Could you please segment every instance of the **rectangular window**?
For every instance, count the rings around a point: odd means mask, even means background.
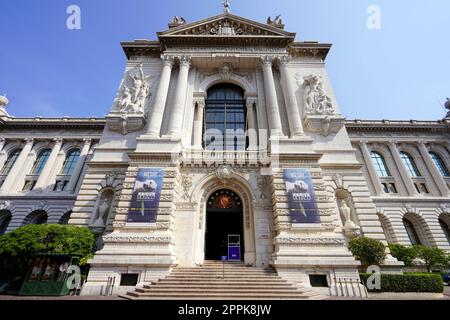
[[[325,275],[309,275],[311,287],[329,287],[328,282],[327,276]]]
[[[120,286],[136,286],[138,282],[138,280],[139,274],[121,274]]]

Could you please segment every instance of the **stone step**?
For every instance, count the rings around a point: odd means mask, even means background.
[[[316,295],[300,293],[282,293],[278,294],[272,293],[253,293],[249,294],[245,293],[204,293],[206,292],[192,293],[188,294],[183,292],[179,293],[144,293],[129,292],[125,295],[123,295],[120,297],[135,299],[165,299],[169,298],[190,299],[196,298],[201,299],[211,299],[215,298],[220,299],[265,299],[269,300],[276,299],[316,299],[321,298]]]
[[[261,277],[270,276],[277,276],[277,274],[275,273],[252,272],[223,272],[225,273],[219,272],[188,272],[184,272],[178,271],[180,272],[172,272],[171,275],[176,276],[206,276],[215,277],[219,276],[221,277],[224,275],[229,277],[234,276],[263,276]]]
[[[170,287],[170,286],[179,287],[201,287],[218,286],[235,287],[239,287],[239,288],[243,286],[248,287],[287,287],[292,285],[285,282],[238,282],[212,281],[205,283],[206,282],[185,281],[183,282],[167,281],[162,280],[158,282],[153,282],[148,285],[144,285],[144,287],[154,286],[154,285]]]
[[[225,270],[225,272],[229,271],[238,272],[260,272],[271,273],[275,273],[277,272],[273,269],[255,268],[245,268],[247,267],[239,268],[230,268],[228,267],[224,268],[201,267],[197,268],[177,268],[173,269],[173,272],[185,271],[206,272],[222,272],[222,270]]]

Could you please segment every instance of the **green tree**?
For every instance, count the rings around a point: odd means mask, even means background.
[[[396,258],[400,261],[404,262],[405,267],[410,267],[414,266],[414,262],[413,261],[417,258],[418,254],[417,248],[413,246],[406,246],[399,244],[389,244],[389,248],[392,255],[392,256]]]
[[[357,259],[361,261],[362,267],[365,268],[371,265],[379,265],[383,263],[386,257],[385,250],[385,245],[381,241],[374,239],[363,237],[359,237],[351,240],[349,244],[349,248],[352,253]]]
[[[450,261],[450,256],[443,250],[435,247],[431,248],[421,245],[415,246],[418,254],[417,257],[423,260],[428,272],[431,272],[435,268],[445,268],[449,265]]]
[[[26,225],[0,237],[0,274],[7,277],[23,276],[28,270],[35,254],[56,254],[79,255],[82,259],[92,255],[95,242],[94,234],[88,228],[82,227],[52,224],[46,224],[42,225]]]

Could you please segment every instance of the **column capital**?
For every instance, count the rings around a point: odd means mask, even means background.
[[[34,138],[25,138],[23,141],[27,144],[33,144],[35,140]]]
[[[190,67],[191,63],[191,56],[185,55],[181,55],[183,56],[178,56],[177,58],[179,62],[180,67]]]
[[[199,108],[205,108],[206,102],[204,99],[200,98],[198,99],[194,99],[193,104],[194,102],[194,106],[197,106]]]
[[[285,55],[286,56],[279,56],[278,55],[277,60],[280,66],[287,66],[289,64],[291,60],[289,56]]]
[[[162,56],[161,54],[161,59],[164,66],[174,67],[173,66],[175,58],[173,55],[171,55],[163,54]]]
[[[256,97],[248,97],[246,100],[246,106],[248,109],[253,107],[254,105],[258,103],[258,98]]]
[[[388,145],[393,146],[393,147],[397,148],[397,143],[399,142],[395,139],[391,139],[387,141]]]
[[[361,145],[367,145],[368,144],[368,140],[366,139],[362,139],[358,140],[358,143]]]
[[[269,55],[264,55],[260,57],[261,64],[264,66],[269,66],[271,67],[273,63],[274,59],[274,57]]]
[[[63,141],[63,138],[54,138],[53,140],[56,146],[58,144],[61,145],[62,145]]]
[[[92,139],[90,138],[84,138],[83,141],[85,145],[91,145],[92,141]]]

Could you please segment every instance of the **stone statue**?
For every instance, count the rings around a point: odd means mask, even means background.
[[[112,197],[108,195],[108,196],[103,197],[100,201],[100,203],[97,209],[96,219],[94,223],[95,228],[96,227],[105,227],[105,226],[110,209],[111,204],[112,200]]]
[[[171,22],[171,24],[177,26],[181,25],[186,24],[186,19],[185,21],[184,17],[176,16],[174,16]]]
[[[9,100],[7,98],[5,93],[4,95],[0,95],[0,116],[3,115],[9,116],[6,110],[6,106],[9,104]]]
[[[305,89],[305,96],[306,112],[309,114],[323,115],[327,115],[334,114],[334,111],[331,100],[325,93],[323,89],[323,85],[320,77],[316,75],[310,75],[304,78],[306,88]]]
[[[267,20],[267,24],[270,25],[278,26],[283,24],[282,22],[281,15],[277,15],[273,21],[270,16],[269,16]]]
[[[147,99],[150,94],[150,87],[148,83],[148,77],[145,76],[141,64],[139,68],[139,73],[133,76],[127,74],[132,83],[131,87],[125,86],[122,94],[119,100],[119,108],[120,112],[132,114],[140,114],[144,113],[144,109],[145,103]]]
[[[348,205],[346,200],[345,199],[341,199],[340,204],[340,211],[344,221],[344,225],[343,230],[346,235],[351,238],[355,237],[360,235],[360,228],[352,221],[352,217],[351,216],[352,210]]]
[[[231,4],[229,0],[226,0],[222,3],[224,7],[224,13],[228,14],[229,12],[230,14],[230,6]]]
[[[446,98],[446,103],[445,101],[444,107],[448,110],[447,114],[445,118],[450,118],[450,99],[448,98]]]

